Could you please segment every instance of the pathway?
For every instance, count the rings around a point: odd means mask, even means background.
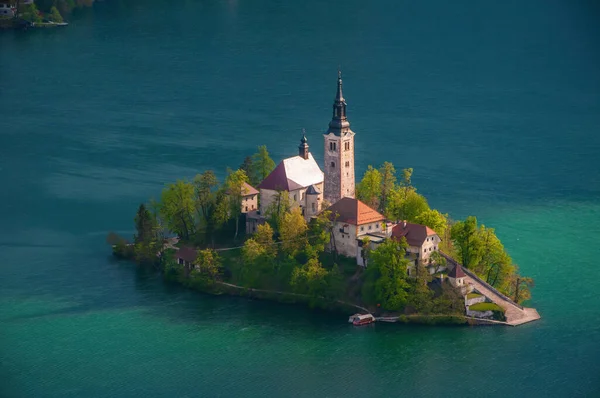
[[[519,325],[539,319],[540,319],[540,316],[534,308],[520,308],[514,304],[505,300],[505,299],[492,290],[488,288],[489,285],[481,283],[470,276],[466,276],[465,281],[472,286],[478,291],[490,299],[496,304],[505,310],[506,322],[508,325],[515,326]]]

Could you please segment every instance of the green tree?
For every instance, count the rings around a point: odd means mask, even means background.
[[[398,220],[404,220],[415,223],[418,217],[429,210],[429,206],[426,199],[415,191],[413,190],[407,190],[403,188],[391,190],[385,213],[388,218]]]
[[[237,171],[228,170],[228,174],[225,180],[225,185],[228,194],[229,210],[231,218],[235,219],[235,232],[234,239],[237,239],[239,231],[239,219],[242,212],[242,201],[244,184],[248,179],[244,171],[242,170],[235,170]]]
[[[406,280],[409,261],[405,259],[406,241],[400,242],[389,238],[370,253],[369,267],[366,268],[367,278],[370,281],[363,286],[363,296],[368,300],[372,301],[371,304],[378,303],[384,310],[393,311],[399,311],[403,309],[408,299],[408,293],[410,286]]]
[[[429,259],[429,263],[432,268],[433,268],[434,272],[435,273],[436,273],[441,269],[442,269],[447,265],[447,261],[445,257],[441,255],[442,254],[438,251],[433,251],[430,256]]]
[[[256,186],[266,178],[271,172],[275,167],[275,163],[270,157],[266,145],[258,146],[258,152],[252,156],[252,171],[250,180],[252,184]]]
[[[307,294],[313,298],[310,303],[312,306],[319,302],[318,299],[327,294],[328,287],[328,283],[327,279],[328,275],[328,271],[324,269],[318,259],[312,258],[308,260],[308,262],[301,267],[295,268],[292,274],[291,283],[292,288],[297,292],[303,294]]]
[[[483,225],[480,225],[478,231],[478,240],[480,244],[480,255],[478,264],[475,266],[474,271],[485,279],[491,285],[501,290],[506,289],[510,275],[515,272],[512,264],[512,260],[508,254],[500,241],[497,237],[493,228],[487,228]]]
[[[160,214],[165,221],[168,228],[179,235],[184,240],[188,240],[194,232],[194,215],[196,207],[194,196],[194,187],[192,184],[182,180],[178,180],[175,184],[170,184],[162,191],[160,209]]]
[[[229,205],[228,198],[227,194],[224,189],[217,190],[215,203],[214,210],[212,214],[212,224],[215,231],[222,230],[225,225],[229,219],[230,214],[229,211]],[[212,235],[214,246],[214,232]]]
[[[280,227],[280,238],[282,242],[282,250],[287,254],[293,256],[297,255],[300,251],[304,249],[308,243],[307,238],[307,232],[308,228],[304,217],[301,213],[300,208],[296,207],[291,210],[291,212],[285,214]]]
[[[396,171],[392,163],[386,161],[380,168],[381,180],[381,200],[379,206],[379,210],[383,212],[386,208],[390,194],[395,187],[396,179]]]
[[[222,271],[222,267],[221,260],[218,254],[215,250],[209,249],[201,250],[198,251],[195,263],[195,267],[198,273],[207,278],[213,281],[217,279],[221,275]]]
[[[136,229],[136,233],[134,237],[134,243],[143,242],[147,242],[151,241],[156,240],[156,236],[157,228],[156,221],[151,213],[144,204],[140,204],[134,220]]]
[[[250,181],[251,184],[255,184],[254,183],[252,176],[254,165],[253,166],[253,161],[251,156],[246,156],[244,159],[243,163],[240,165],[239,169],[244,171],[248,177]]]
[[[273,201],[269,205],[265,210],[265,215],[268,221],[271,225],[276,233],[279,234],[281,225],[283,221],[284,216],[291,211],[291,206],[288,191],[277,191]]]
[[[431,277],[426,267],[417,267],[414,277],[410,281],[410,286],[408,303],[417,313],[427,314],[431,312],[433,308],[432,300],[434,292],[428,287],[428,283],[431,281]]]
[[[527,277],[522,277],[517,274],[513,274],[510,279],[510,288],[509,295],[511,295],[514,301],[518,303],[523,303],[531,298],[531,288],[535,286],[533,278]]]
[[[63,20],[62,16],[58,10],[55,6],[52,6],[50,10],[50,12],[49,19],[54,22],[58,23],[62,23],[64,21]]]
[[[213,171],[212,170],[208,170],[203,173],[196,175],[193,182],[196,198],[196,206],[207,233],[211,233],[212,225],[212,214],[215,208],[216,202],[217,191],[219,183]]]
[[[406,168],[402,170],[402,181],[400,182],[400,186],[409,189],[413,189],[411,179],[412,179],[413,169],[411,168]]]
[[[358,185],[357,190],[357,198],[365,203],[372,208],[376,209],[379,208],[380,201],[382,193],[382,176],[380,171],[369,165],[367,170],[364,174],[362,179]]]
[[[21,17],[25,20],[34,23],[38,23],[42,21],[42,19],[41,15],[40,15],[35,3],[32,3],[27,5],[23,5],[21,8]]]
[[[457,222],[452,228],[451,233],[451,237],[461,259],[462,265],[468,268],[473,268],[478,264],[481,258],[481,244],[480,237],[478,233],[477,220],[475,216],[469,216],[466,220]]]
[[[442,238],[443,234],[447,227],[447,214],[443,214],[436,210],[429,209],[422,212],[415,217],[415,222],[419,224],[426,225],[432,229]]]
[[[274,232],[271,226],[267,223],[260,225],[258,225],[255,233],[253,237],[256,241],[265,248],[265,253],[270,257],[274,258],[277,253],[277,248],[273,238]]]

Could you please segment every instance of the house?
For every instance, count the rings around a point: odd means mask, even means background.
[[[299,147],[299,155],[282,160],[268,176],[260,183],[258,187],[260,191],[260,215],[265,216],[268,208],[277,201],[280,192],[285,191],[289,192],[289,200],[292,207],[299,206],[302,210],[303,214],[307,220],[318,213],[321,209],[321,204],[323,200],[323,191],[324,175],[312,155],[308,150],[308,146],[306,136],[303,136]]]
[[[175,258],[178,264],[183,265],[189,267],[195,263],[197,256],[197,252],[195,249],[188,247],[181,247],[175,254]]]
[[[462,287],[465,285],[465,281],[466,275],[463,270],[461,265],[460,264],[456,264],[456,265],[448,274],[448,280],[452,286],[457,287]]]
[[[357,264],[365,266],[362,245],[362,241],[366,236],[372,244],[380,243],[387,238],[387,234],[385,230],[384,223],[385,217],[356,198],[345,197],[329,207],[334,225],[333,235],[338,253],[345,256],[357,258]]]
[[[405,238],[407,242],[408,246],[406,250],[407,256],[415,264],[409,268],[408,273],[410,274],[419,261],[423,264],[428,264],[430,256],[434,252],[439,251],[439,244],[441,240],[435,231],[424,225],[410,223],[403,221],[393,226],[391,234],[393,238],[398,240]],[[430,272],[435,271],[431,267]]]
[[[16,7],[15,7],[9,3],[4,2],[0,2],[0,17],[5,17],[10,18],[14,17],[17,11]]]
[[[257,210],[258,206],[258,197],[259,191],[247,183],[244,182],[242,188],[241,213],[247,213],[251,211]]]

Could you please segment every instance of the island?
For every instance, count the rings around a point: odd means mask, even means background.
[[[454,221],[448,215],[430,207],[427,200],[412,183],[413,168],[405,168],[398,174],[392,162],[385,162],[379,167],[369,166],[359,183],[355,184],[355,137],[346,114],[346,101],[343,96],[341,71],[339,71],[331,121],[323,136],[323,170],[311,154],[305,131],[302,136],[295,155],[275,164],[264,145],[254,155],[246,157],[238,169],[227,169],[224,180],[219,182],[214,170],[206,170],[189,180],[182,179],[166,186],[159,199],[140,205],[134,218],[136,232],[131,242],[111,232],[107,238],[115,256],[134,261],[141,266],[157,267],[166,280],[208,293],[236,295],[356,313],[348,319],[357,326],[375,321],[434,324],[462,324],[519,325],[541,318],[536,310],[522,306],[531,296],[532,279],[521,275],[493,229],[480,224],[474,216]]]
[[[0,0],[0,29],[13,29],[44,28],[66,26],[67,24],[64,20],[77,8],[91,7],[95,0]]]

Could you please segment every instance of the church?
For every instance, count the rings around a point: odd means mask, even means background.
[[[343,95],[341,72],[338,70],[337,88],[332,111],[332,118],[323,137],[324,146],[323,171],[319,166],[309,150],[308,141],[305,134],[301,138],[297,155],[282,160],[275,168],[257,187],[260,198],[259,210],[246,211],[246,232],[250,234],[256,231],[256,227],[266,221],[267,210],[281,198],[280,192],[287,191],[291,207],[299,207],[307,221],[322,210],[325,203],[335,216],[334,236],[336,248],[340,254],[357,259],[357,264],[365,266],[363,243],[364,238],[368,238],[372,249],[393,235],[393,231],[400,233],[395,224],[385,219],[383,215],[355,198],[355,175],[354,156],[355,150],[354,133],[351,129],[347,116],[347,105]],[[423,249],[423,242],[418,241],[410,250],[415,252],[416,259],[425,258],[424,251],[437,250],[437,244]],[[431,230],[426,239],[427,243],[439,242],[439,237]],[[414,228],[423,227],[411,224]]]
[[[281,191],[287,191],[291,205],[300,207],[304,216],[308,220],[319,213],[323,207],[323,203],[334,204],[344,197],[355,198],[354,143],[354,133],[350,128],[346,113],[346,102],[343,96],[341,72],[338,71],[337,91],[333,104],[332,118],[324,135],[324,148],[323,171],[319,166],[309,150],[308,140],[304,134],[298,147],[298,155],[282,160],[275,168],[257,187],[260,197],[259,210],[247,212],[247,233],[255,231],[257,225],[263,222],[268,208],[276,201]]]

